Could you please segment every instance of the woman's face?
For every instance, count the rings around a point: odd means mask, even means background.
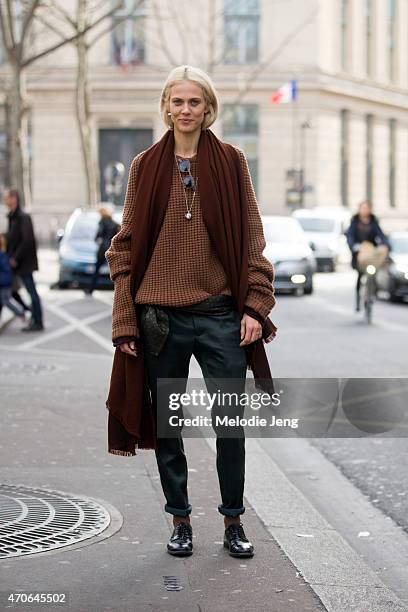
[[[170,91],[169,106],[169,112],[172,114],[171,119],[173,122],[174,130],[183,133],[192,133],[200,129],[204,119],[204,113],[208,110],[201,87],[192,81],[184,80],[172,86]]]
[[[370,216],[371,212],[370,206],[365,202],[364,202],[360,205],[359,210],[360,217],[367,218]]]

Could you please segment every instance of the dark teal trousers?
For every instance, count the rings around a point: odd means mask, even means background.
[[[157,356],[148,352],[145,342],[145,361],[154,410],[158,411],[157,390],[157,378],[171,378],[182,379],[179,392],[186,391],[191,355],[195,356],[201,368],[208,392],[214,392],[211,379],[242,379],[244,392],[247,365],[245,350],[240,344],[240,318],[238,312],[232,309],[227,314],[207,315],[199,315],[173,308],[166,308],[169,318],[169,333],[163,347]],[[243,433],[241,437],[216,437],[216,463],[222,503],[218,507],[219,512],[224,515],[233,517],[245,513],[243,502],[245,471],[245,439]],[[193,509],[189,502],[187,484],[188,472],[183,440],[181,436],[176,438],[159,438],[156,456],[162,487],[166,500],[165,511],[173,515],[188,516]],[[141,317],[141,337],[143,342],[144,332],[142,306]]]

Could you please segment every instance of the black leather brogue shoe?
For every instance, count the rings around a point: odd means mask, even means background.
[[[167,550],[170,554],[178,556],[185,556],[193,554],[192,532],[192,528],[190,524],[186,522],[179,522],[174,528],[173,533],[167,545]]]
[[[234,557],[252,557],[254,554],[254,546],[247,540],[242,523],[233,523],[225,530],[224,539],[224,547],[229,549],[229,554]]]

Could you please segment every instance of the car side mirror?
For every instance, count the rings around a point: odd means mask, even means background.
[[[59,244],[64,236],[64,229],[61,228],[57,230],[56,236],[58,244]]]

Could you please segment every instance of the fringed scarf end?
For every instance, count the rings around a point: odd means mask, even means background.
[[[127,451],[122,451],[114,449],[110,449],[109,448],[108,453],[116,455],[127,456],[133,456],[137,455],[136,450],[135,452]]]

